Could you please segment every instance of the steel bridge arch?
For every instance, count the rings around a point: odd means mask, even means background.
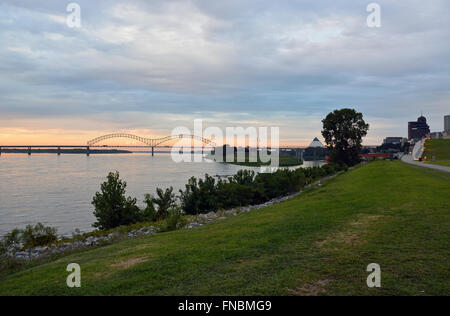
[[[173,135],[160,138],[154,138],[154,139],[137,136],[132,134],[122,133],[115,133],[111,134],[103,135],[99,137],[89,140],[87,143],[88,146],[92,146],[100,142],[108,139],[117,138],[126,138],[136,140],[145,144],[149,146],[154,147],[159,145],[165,142],[176,139],[193,139],[198,140],[205,144],[215,147],[217,145],[210,140],[199,136],[186,134],[182,134],[171,136]]]

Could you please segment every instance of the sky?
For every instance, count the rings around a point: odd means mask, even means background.
[[[428,118],[432,131],[443,131],[443,116],[450,114],[450,2],[446,0],[421,1],[417,0],[377,1],[380,6],[381,27],[367,27],[367,6],[371,1],[349,0],[282,1],[264,0],[126,0],[79,0],[81,28],[68,27],[66,6],[72,1],[0,0],[0,145],[67,144],[85,144],[87,140],[108,133],[125,132],[148,137],[167,136],[175,127],[184,126],[193,129],[193,119],[202,119],[204,126],[280,127],[280,144],[288,146],[307,145],[315,136],[320,137],[321,120],[334,109],[350,107],[362,112],[371,129],[363,144],[377,145],[387,136],[407,136],[407,122],[417,119],[421,112]]]

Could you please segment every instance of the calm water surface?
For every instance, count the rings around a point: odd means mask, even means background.
[[[190,176],[203,177],[205,173],[212,175],[231,175],[245,167],[219,163],[174,163],[169,154],[158,153],[153,157],[148,154],[125,154],[95,155],[91,156],[64,154],[60,156],[49,154],[38,154],[29,156],[21,154],[1,154],[0,159],[0,236],[16,227],[21,228],[29,224],[40,222],[50,226],[57,227],[59,234],[69,235],[77,228],[84,232],[92,230],[92,224],[95,220],[93,213],[92,198],[109,172],[117,170],[127,183],[127,195],[136,197],[141,205],[145,192],[154,194],[157,187],[165,188],[173,186],[176,191],[183,188]]]

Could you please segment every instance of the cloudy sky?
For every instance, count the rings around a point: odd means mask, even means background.
[[[335,108],[352,107],[362,112],[372,127],[365,144],[378,144],[385,136],[407,136],[407,120],[415,120],[423,110],[434,132],[443,130],[443,115],[450,114],[450,2],[446,0],[404,0],[400,1],[382,0],[377,2],[381,7],[381,28],[367,27],[367,6],[371,1],[349,0],[280,1],[266,0],[130,0],[126,1],[100,0],[78,0],[81,10],[81,28],[68,28],[66,7],[71,1],[0,0],[0,144],[35,144],[62,143],[81,144],[90,138],[114,131],[127,131],[143,136],[166,136],[177,126],[193,127],[193,119],[203,119],[206,126],[280,126],[282,145],[304,145],[320,134],[322,117]]]

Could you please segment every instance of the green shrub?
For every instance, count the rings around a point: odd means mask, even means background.
[[[245,206],[251,204],[261,203],[267,200],[267,198],[264,193],[260,188],[249,186],[243,185],[238,183],[230,182],[224,182],[220,181],[217,186],[218,208],[223,209],[227,209],[241,206]]]
[[[2,255],[6,253],[14,253],[18,251],[22,250],[23,246],[22,237],[22,231],[17,228],[12,231],[11,232],[4,235],[0,242],[0,255]]]
[[[185,190],[179,190],[180,207],[184,214],[193,215],[231,208],[263,203],[271,199],[291,194],[297,192],[306,185],[326,176],[348,168],[344,165],[325,165],[321,167],[299,168],[294,170],[280,169],[273,173],[263,173],[257,174],[250,170],[240,170],[233,176],[226,179],[216,179],[206,174],[204,179],[191,177],[185,186]],[[103,229],[108,229],[123,225],[129,225],[138,222],[153,222],[165,219],[165,229],[172,229],[181,215],[171,210],[176,209],[176,198],[172,187],[165,190],[158,188],[156,197],[149,194],[145,195],[144,202],[146,206],[142,211],[137,207],[135,199],[125,198],[125,191],[126,183],[119,179],[118,172],[108,174],[108,181],[102,184],[102,193],[96,193],[93,203],[96,207],[95,214],[99,221],[94,226]]]
[[[180,190],[180,194],[179,198],[181,202],[181,206],[183,210],[186,214],[193,215],[213,210],[217,210],[219,207],[219,203],[217,193],[217,188],[216,183],[214,178],[206,174],[204,180],[202,179],[197,180],[195,177],[190,178],[188,182],[185,186],[185,191]]]
[[[153,199],[153,203],[155,203],[158,207],[157,211],[157,215],[158,219],[164,219],[168,217],[169,215],[169,209],[170,209],[175,206],[175,196],[173,193],[173,187],[171,187],[163,191],[163,190],[159,188],[158,187],[156,191],[157,193],[157,197]]]
[[[255,172],[252,170],[239,170],[230,180],[230,182],[233,182],[242,185],[252,185],[254,181],[255,177]]]
[[[146,208],[142,212],[141,217],[141,221],[150,222],[164,219],[168,217],[168,213],[171,208],[175,207],[176,203],[175,199],[175,195],[173,192],[173,186],[164,191],[157,187],[157,198],[150,194],[145,194],[145,200]],[[155,207],[156,204],[157,210]]]
[[[332,172],[331,165],[325,164],[327,165],[325,165],[322,167],[324,171],[326,174],[327,175],[331,174]]]
[[[150,194],[146,194],[145,197],[144,202],[146,205],[145,209],[141,211],[141,219],[139,219],[143,222],[152,222],[157,221],[158,217],[158,215],[154,205],[154,197]]]
[[[201,179],[191,178],[186,186],[184,191],[180,190],[180,195],[181,207],[186,214],[194,214],[205,213],[216,210],[263,203],[268,200],[297,192],[307,184],[311,183],[325,176],[330,175],[335,173],[345,167],[330,165],[325,165],[321,167],[305,168],[299,168],[294,170],[284,169],[280,169],[273,173],[262,173],[255,175],[254,171],[244,170],[238,171],[236,175],[225,180],[220,180],[216,182],[212,177],[205,175],[205,179]]]
[[[11,253],[15,253],[22,250],[46,245],[51,244],[57,241],[57,232],[56,228],[49,227],[45,226],[41,223],[37,223],[35,226],[29,225],[24,229],[15,229],[3,237],[0,242],[0,254]]]
[[[344,172],[348,171],[348,167],[349,168],[347,164],[342,164],[340,165],[339,166],[339,171],[344,171]]]
[[[95,208],[94,214],[98,220],[93,226],[101,229],[109,229],[124,225],[129,225],[135,223],[140,220],[140,210],[136,205],[136,198],[125,197],[127,183],[119,178],[119,172],[114,173],[110,173],[107,177],[107,181],[101,184],[101,192],[97,192],[94,197],[92,203]]]
[[[160,229],[163,232],[171,231],[184,227],[187,223],[186,219],[183,216],[181,209],[177,208],[173,208],[168,211],[168,216],[163,223]]]
[[[42,223],[38,223],[34,226],[28,225],[22,232],[22,239],[24,246],[26,249],[45,245],[53,243],[57,241],[56,228],[48,227],[44,226]]]
[[[191,177],[188,181],[188,182],[185,186],[185,190],[179,190],[180,194],[179,198],[181,203],[182,208],[186,214],[196,214],[198,213],[197,202],[200,196],[197,179],[195,177]]]

